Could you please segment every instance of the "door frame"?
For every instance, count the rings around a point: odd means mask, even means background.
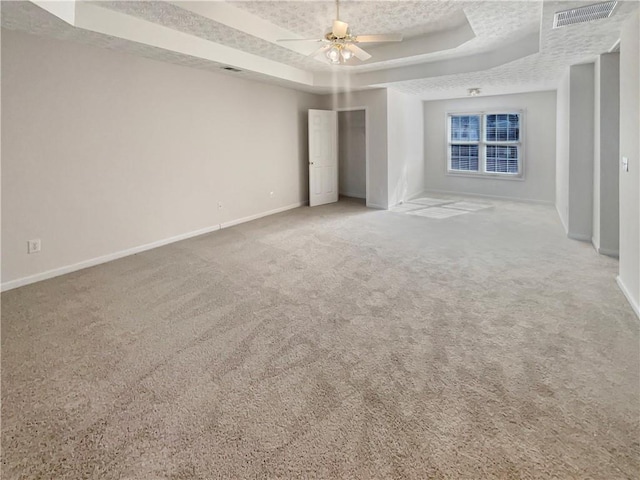
[[[340,131],[339,124],[339,112],[350,111],[365,111],[365,184],[366,182],[365,188],[366,190],[365,195],[366,207],[379,208],[379,207],[370,205],[370,181],[369,142],[370,144],[369,135],[369,112],[367,106],[356,106],[352,107],[345,107],[335,108],[334,111],[338,112],[338,143]],[[338,157],[338,165],[340,161]]]

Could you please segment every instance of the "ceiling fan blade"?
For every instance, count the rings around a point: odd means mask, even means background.
[[[278,42],[289,42],[306,41],[321,42],[325,40],[323,39],[311,38],[308,38],[304,39],[279,39],[275,41]]]
[[[346,47],[345,48],[352,52],[359,60],[364,61],[365,61],[371,58],[371,55],[359,47],[353,44],[348,44],[344,46]]]
[[[389,42],[395,42],[402,41],[403,37],[402,34],[381,34],[377,35],[358,35],[355,40],[359,43]]]
[[[320,54],[325,52],[332,47],[330,46],[332,45],[324,45],[307,56],[310,57],[314,57]]]
[[[340,21],[341,20],[334,20],[333,24],[332,33],[335,37],[339,38],[343,38],[347,36],[348,32],[348,23]]]

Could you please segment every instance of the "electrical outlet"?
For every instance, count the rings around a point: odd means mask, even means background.
[[[218,202],[218,209],[222,209],[223,207],[222,202]]]
[[[33,240],[28,240],[27,243],[27,253],[30,254],[37,253],[41,251],[41,240],[39,239],[35,239]]]
[[[270,195],[271,199],[272,198],[274,197],[274,193],[272,190],[269,195]]]

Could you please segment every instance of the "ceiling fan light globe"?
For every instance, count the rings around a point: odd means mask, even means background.
[[[338,47],[334,46],[327,51],[326,55],[329,60],[333,63],[339,62],[340,58],[340,50]]]
[[[350,60],[353,56],[353,54],[350,50],[346,49],[343,49],[341,52],[342,58],[346,61]]]

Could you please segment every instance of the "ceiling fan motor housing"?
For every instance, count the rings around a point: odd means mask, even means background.
[[[341,21],[337,19],[333,21],[332,31],[332,35],[339,39],[344,38],[350,35],[348,23]]]

